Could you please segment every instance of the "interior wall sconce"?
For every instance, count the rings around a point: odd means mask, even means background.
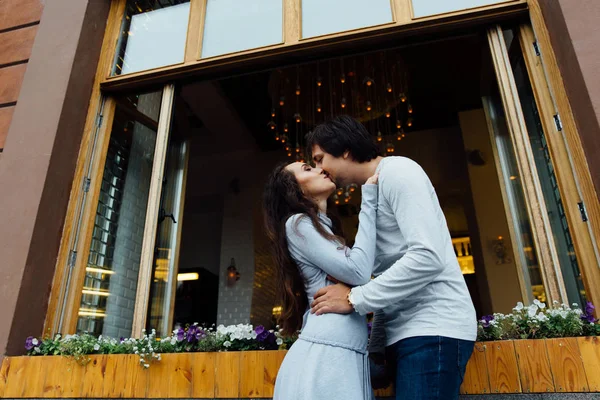
[[[230,264],[227,269],[227,285],[229,286],[233,286],[240,278],[240,274],[236,267],[235,260],[236,259],[232,258]]]
[[[506,244],[504,239],[502,236],[498,236],[493,242],[493,250],[495,254],[497,259],[496,264],[506,264],[511,262],[510,256],[509,258]]]

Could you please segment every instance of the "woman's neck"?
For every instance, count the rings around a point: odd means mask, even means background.
[[[319,210],[319,212],[326,214],[327,212],[327,200],[326,198],[324,199],[315,199],[315,203],[316,203]]]

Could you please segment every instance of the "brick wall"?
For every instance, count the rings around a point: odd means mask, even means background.
[[[3,149],[10,125],[31,51],[42,13],[45,0],[0,0],[0,153]]]

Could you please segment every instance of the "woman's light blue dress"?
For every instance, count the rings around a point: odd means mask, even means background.
[[[299,339],[292,345],[281,366],[276,381],[274,395],[275,400],[370,400],[374,397],[371,387],[367,351],[368,335],[366,318],[355,312],[347,315],[334,314],[314,315],[308,309],[305,314],[303,325]],[[348,248],[321,236],[307,216],[300,214],[292,216],[286,223],[286,234],[291,255],[299,267],[304,277],[309,306],[317,291],[328,284],[327,274],[352,286],[365,284],[370,280],[374,263],[375,245],[375,223],[377,203],[377,185],[363,185],[361,211],[359,217],[359,228],[353,248]],[[320,221],[327,231],[331,233],[331,220],[320,213]]]

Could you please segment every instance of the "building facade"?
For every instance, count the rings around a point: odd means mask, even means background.
[[[118,337],[139,336],[143,329],[156,329],[162,335],[188,323],[273,325],[278,312],[274,272],[260,211],[262,185],[268,172],[280,161],[305,159],[304,136],[320,120],[348,113],[363,122],[386,155],[405,155],[420,163],[433,181],[445,214],[459,261],[479,315],[510,311],[517,302],[600,303],[600,84],[592,77],[600,62],[599,4],[591,0],[404,0],[350,1],[276,0],[244,2],[203,0],[26,0],[0,0],[0,244],[1,264],[0,357],[22,355],[25,337],[82,332]],[[355,231],[359,196],[355,187],[339,188],[333,201],[351,238]]]

